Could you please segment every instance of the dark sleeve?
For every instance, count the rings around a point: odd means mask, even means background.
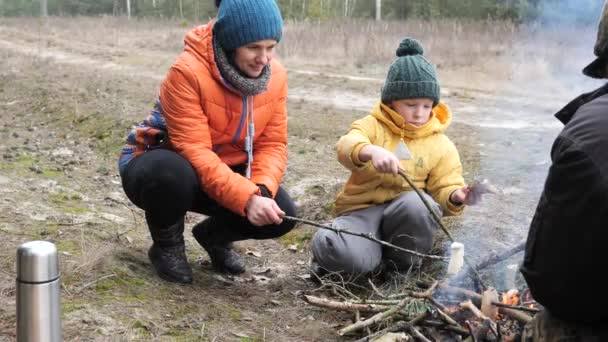
[[[598,277],[608,265],[608,258],[602,257],[608,236],[605,191],[600,171],[584,151],[566,137],[560,135],[552,147],[552,162],[540,200],[530,227],[522,271],[535,299],[555,314],[565,319],[580,320],[585,318],[568,316],[581,312],[589,312],[588,316],[594,319],[601,317],[606,318],[605,307],[608,303],[608,299],[602,299],[602,304],[590,297],[586,299],[581,297],[581,286],[585,286],[585,292],[596,298],[598,292],[603,290],[588,287],[603,286]],[[590,308],[580,308],[581,304]]]

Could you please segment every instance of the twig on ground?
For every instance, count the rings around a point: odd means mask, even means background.
[[[422,325],[426,325],[439,328],[450,331],[454,332],[461,335],[469,335],[469,332],[465,328],[457,326],[445,324],[447,322],[430,320],[426,320],[420,323]]]
[[[426,310],[411,320],[406,322],[407,321],[400,321],[393,325],[356,341],[357,342],[368,342],[377,337],[385,334],[391,332],[403,331],[408,330],[410,326],[414,326],[422,322],[427,318],[429,314],[428,310]]]
[[[419,257],[445,261],[450,258],[434,255],[429,255],[421,253],[411,250],[400,247],[379,239],[374,236],[370,233],[367,234],[363,233],[355,233],[339,227],[335,227],[318,223],[316,222],[286,215],[282,217],[284,219],[302,223],[321,228],[325,229],[330,230],[338,234],[344,234],[361,237],[375,242],[381,245],[414,255]]]
[[[344,302],[334,301],[329,299],[316,297],[314,296],[306,295],[302,298],[308,303],[315,306],[327,308],[335,310],[353,312],[372,312],[374,313],[383,312],[391,308],[386,305],[368,304],[364,304],[348,302]]]
[[[409,328],[409,329],[415,337],[424,342],[432,342],[424,336],[415,326],[411,325]]]
[[[39,235],[27,233],[21,232],[15,232],[1,228],[0,227],[0,232],[3,232],[11,235],[20,236],[27,236],[37,238],[39,238]]]
[[[372,278],[368,278],[368,282],[370,285],[375,294],[377,295],[381,298],[385,299],[386,297],[385,295],[381,293],[377,287],[375,285],[371,279]]]
[[[82,286],[75,290],[74,291],[73,293],[75,294],[79,293],[90,286],[91,286],[105,279],[110,278],[116,276],[115,272],[107,275],[101,277]]]
[[[412,299],[408,298],[405,298],[395,306],[386,311],[377,314],[363,321],[356,322],[338,331],[338,335],[342,336],[349,333],[360,330],[371,325],[376,324],[396,314],[404,308],[407,303]]]

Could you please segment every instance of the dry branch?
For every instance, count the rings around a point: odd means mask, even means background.
[[[363,321],[356,322],[338,331],[338,334],[341,336],[345,335],[345,334],[360,330],[364,328],[378,323],[396,314],[404,308],[407,303],[412,299],[409,298],[405,298],[395,306],[384,312],[379,313]]]
[[[368,342],[377,337],[390,332],[404,331],[409,329],[410,326],[414,326],[424,321],[428,317],[429,313],[427,310],[409,321],[400,321],[391,326],[381,330],[375,333],[358,340],[355,342]]]
[[[312,305],[320,307],[327,308],[340,311],[357,312],[370,312],[374,313],[383,312],[391,308],[385,305],[367,304],[363,304],[347,302],[342,302],[330,300],[328,299],[305,295],[304,298],[306,302]]]
[[[472,312],[476,317],[485,322],[488,321],[490,326],[490,328],[497,337],[498,334],[497,327],[495,322],[490,318],[486,316],[483,312],[481,312],[477,306],[473,304],[471,300],[469,299],[464,302],[460,303],[460,307],[465,308]]]
[[[512,305],[506,304],[499,302],[492,302],[491,304],[500,308],[504,308],[516,310],[525,311],[533,313],[537,313],[541,311],[540,309],[536,308],[529,307],[521,305]]]
[[[420,257],[444,261],[448,259],[448,258],[441,256],[423,254],[418,252],[400,247],[379,239],[374,236],[370,233],[367,234],[363,233],[355,233],[339,227],[335,227],[318,223],[313,221],[285,215],[281,218],[288,220],[302,223],[321,228],[325,229],[330,230],[338,234],[344,234],[361,237],[375,242],[381,245],[388,247],[407,253]]]
[[[522,241],[516,245],[498,254],[492,253],[477,263],[475,267],[478,271],[490,266],[494,265],[509,258],[510,257],[524,250],[525,248],[526,241]]]
[[[415,337],[424,342],[432,342],[424,336],[415,326],[411,325],[410,325],[409,329]]]

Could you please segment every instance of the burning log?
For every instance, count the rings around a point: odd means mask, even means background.
[[[498,302],[498,294],[495,288],[490,288],[482,293],[481,306],[481,312],[485,315],[493,320],[497,319],[499,311],[498,307],[493,305],[493,302]]]
[[[448,285],[444,283],[440,283],[438,286],[439,289],[449,294],[458,295],[467,297],[477,304],[481,304],[482,296],[476,292],[452,286]],[[519,311],[512,307],[507,308],[499,308],[499,312],[505,315],[524,323],[527,323],[532,320],[532,317],[524,313]],[[431,285],[427,282],[420,282],[421,285],[426,286]]]

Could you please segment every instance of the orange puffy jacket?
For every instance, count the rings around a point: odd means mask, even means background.
[[[225,84],[216,65],[212,39],[213,22],[196,28],[186,34],[184,51],[170,69],[161,85],[160,98],[168,132],[170,147],[188,160],[199,176],[204,191],[221,205],[243,216],[246,203],[251,195],[258,192],[258,184],[263,184],[274,196],[281,181],[287,161],[287,116],[286,112],[287,78],[285,68],[276,59],[271,62],[271,75],[267,91],[248,99],[228,88]],[[245,151],[246,121],[244,117],[248,110],[247,106],[253,106],[255,131],[253,138],[253,159],[250,179],[232,171],[229,166],[247,163],[247,155]]]

